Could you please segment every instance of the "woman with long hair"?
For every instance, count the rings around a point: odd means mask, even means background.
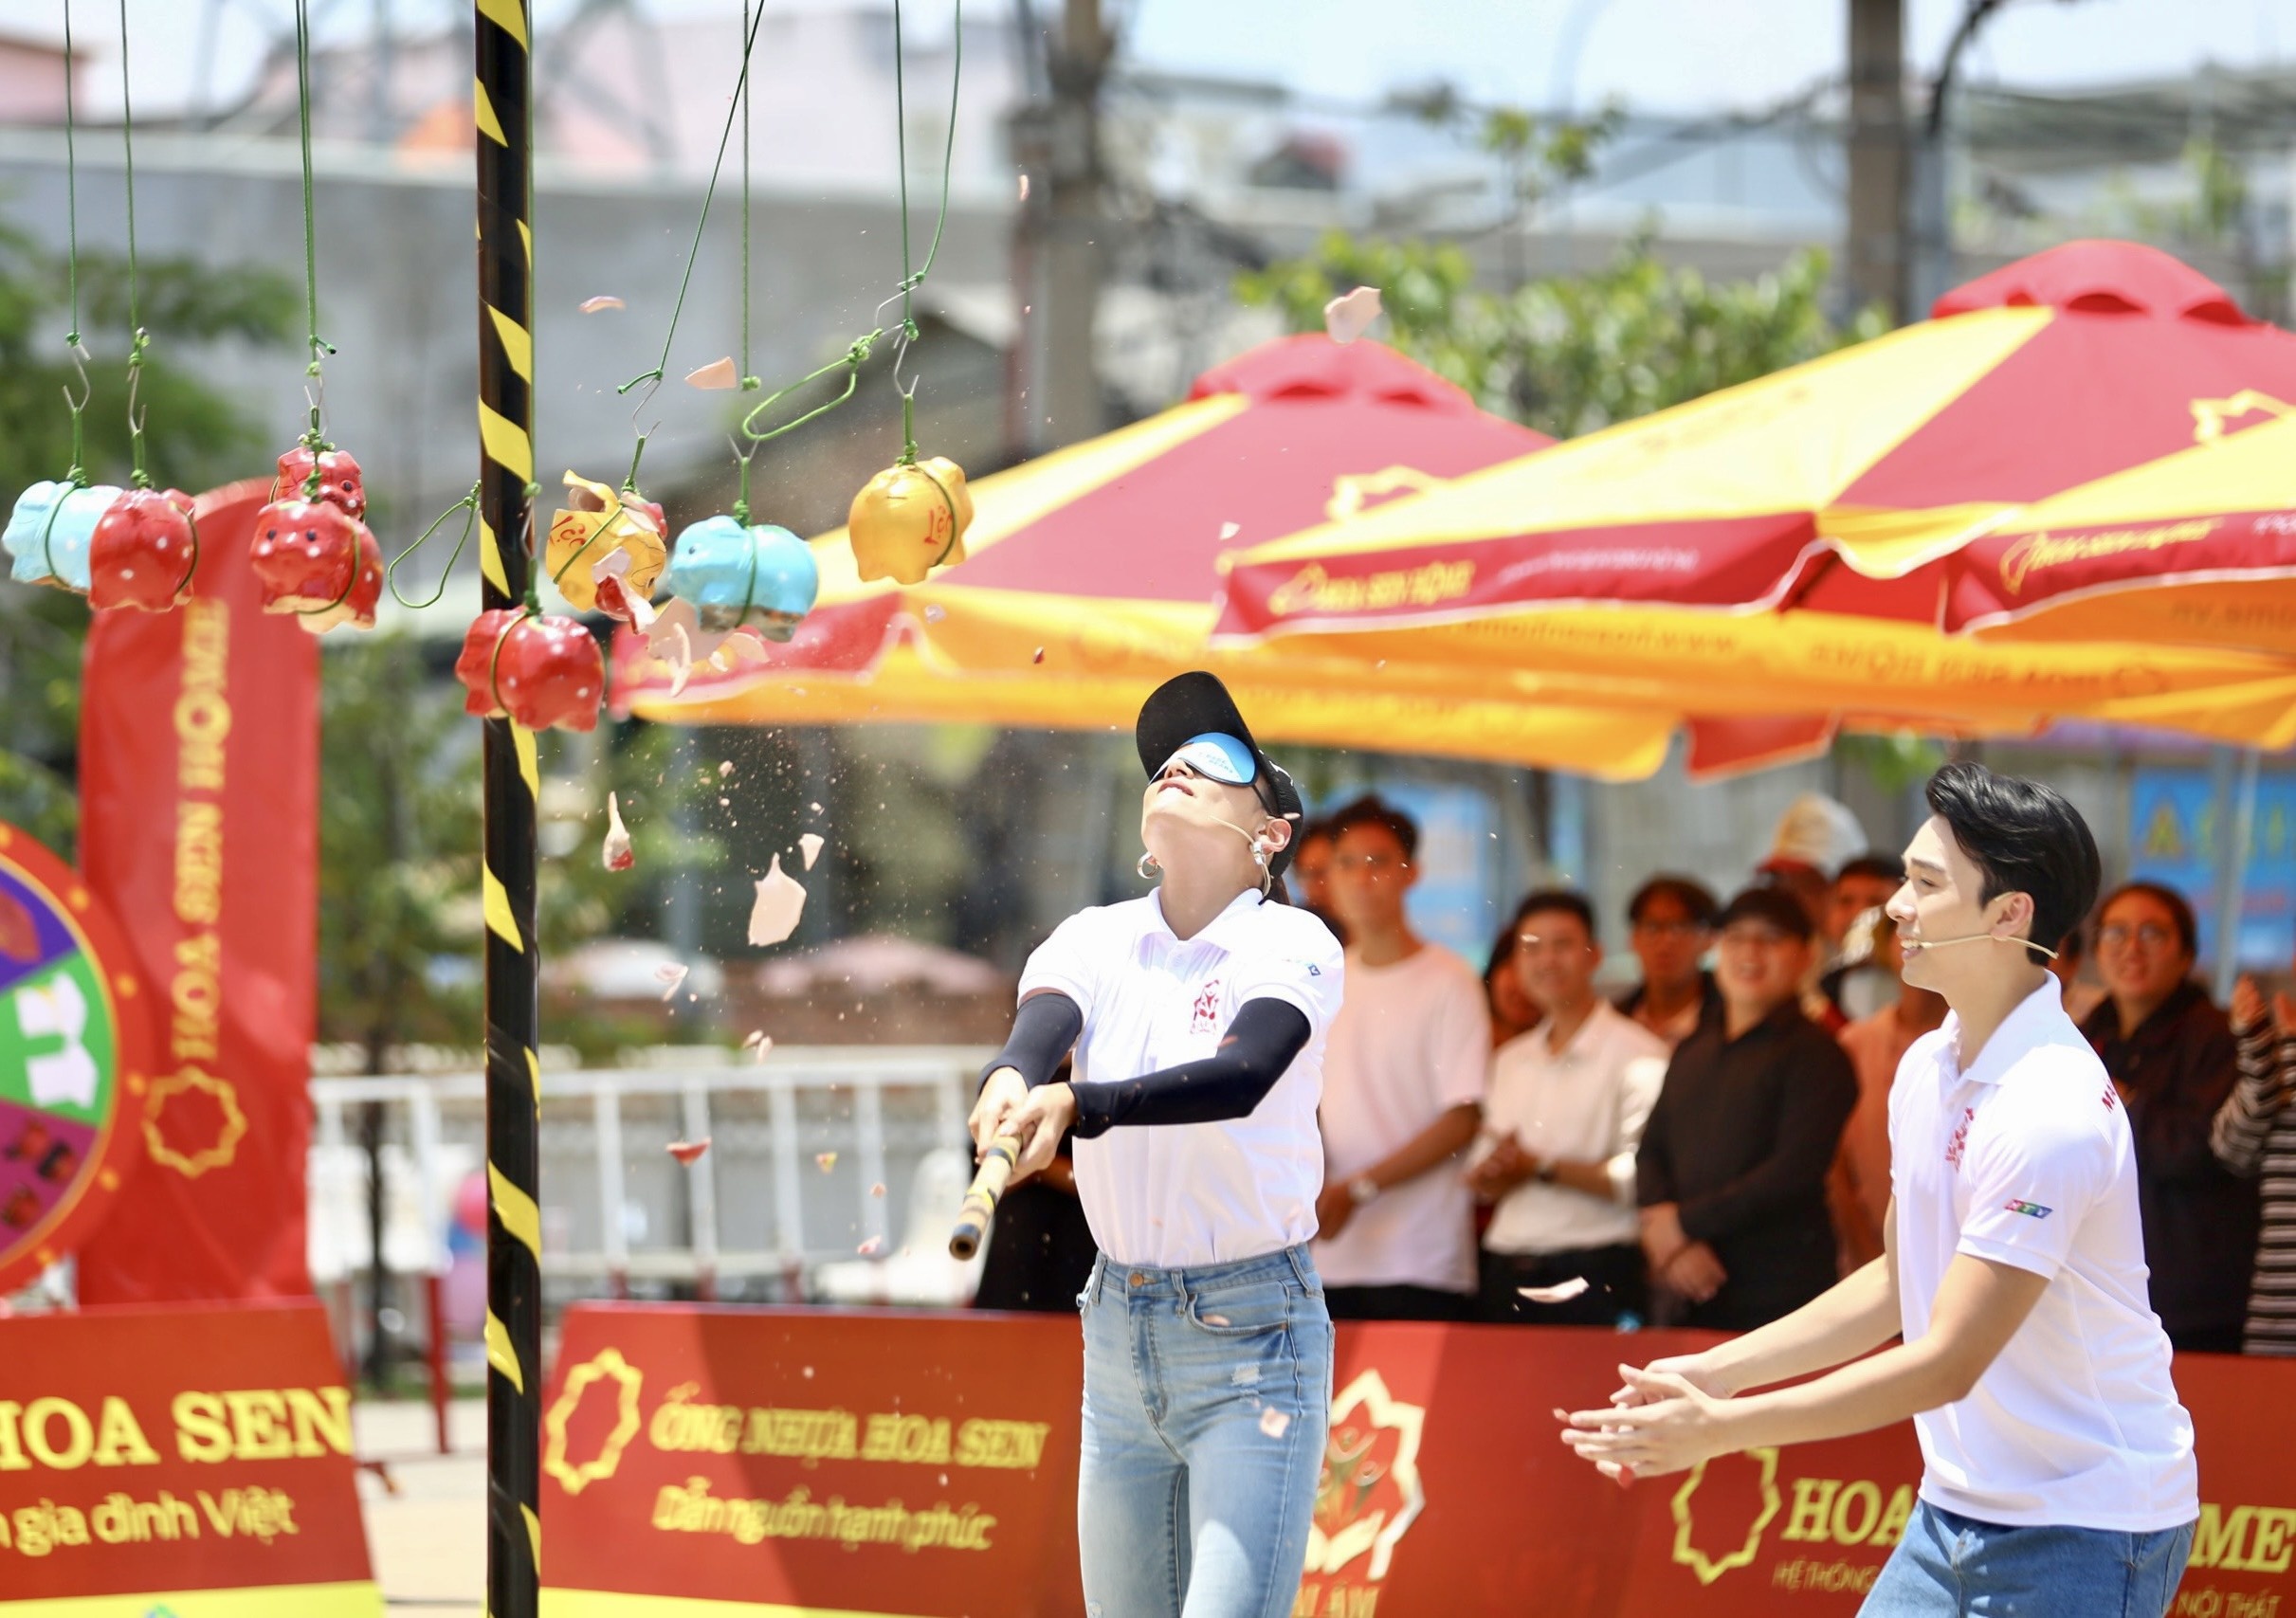
[[[1160,882],[1145,898],[1084,911],[1061,924],[1027,963],[1011,1037],[988,1069],[970,1127],[979,1149],[1003,1136],[1018,1142],[1016,1177],[1040,1171],[1071,1130],[1075,1181],[1100,1253],[1081,1300],[1085,1356],[1078,1521],[1086,1611],[1111,1618],[1280,1618],[1290,1612],[1303,1567],[1328,1421],[1334,1334],[1308,1248],[1323,1171],[1317,1118],[1325,1034],[1342,998],[1342,949],[1315,916],[1276,900],[1302,802],[1289,778],[1260,751],[1221,682],[1200,671],[1176,677],[1147,699],[1135,732],[1144,772],[1140,874]],[[1051,1082],[1072,1045],[1075,1078]]]

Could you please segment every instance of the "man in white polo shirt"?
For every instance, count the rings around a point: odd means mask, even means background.
[[[2050,789],[1960,761],[1937,773],[1925,791],[1931,815],[1906,849],[1906,882],[1886,906],[1904,942],[1906,980],[1942,994],[1951,1014],[1906,1052],[1890,1097],[1893,1201],[1884,1225],[1885,1254],[1793,1315],[1703,1353],[1630,1370],[1610,1409],[1569,1414],[1564,1441],[1619,1481],[1682,1469],[1717,1453],[1841,1436],[1912,1417],[1925,1461],[1920,1505],[1861,1609],[1867,1618],[2013,1612],[2023,1618],[2160,1618],[2176,1596],[2198,1513],[2192,1422],[2175,1395],[2167,1337],[2149,1308],[2131,1130],[2103,1066],[2065,1012],[2040,938],[2059,939],[2087,915],[2099,886],[2099,855],[2080,814]],[[1771,1392],[1740,1393],[1833,1367],[1829,1374]]]
[[[1500,1047],[1493,1057],[1484,1128],[1467,1177],[1470,1191],[1495,1209],[1483,1240],[1480,1318],[1495,1323],[1617,1325],[1648,1315],[1648,1284],[1636,1205],[1636,1148],[1666,1075],[1667,1045],[1660,1037],[1618,1010],[1596,991],[1594,980],[1602,959],[1590,903],[1577,892],[1553,888],[1531,893],[1518,908],[1507,967],[1547,1015],[1535,1027]],[[1523,1289],[1569,1287],[1582,1281],[1583,1291],[1540,1301],[1523,1297]]]

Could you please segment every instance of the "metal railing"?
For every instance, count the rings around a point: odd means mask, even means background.
[[[627,1296],[632,1285],[796,1300],[814,1266],[895,1248],[912,1215],[912,1187],[929,1152],[963,1150],[973,1082],[989,1052],[966,1046],[775,1048],[762,1064],[669,1065],[686,1053],[664,1051],[665,1065],[543,1074],[541,1110],[543,1275],[555,1296]],[[357,1115],[372,1103],[384,1107],[385,1185],[402,1230],[386,1233],[386,1258],[402,1268],[410,1252],[444,1272],[447,1227],[460,1179],[483,1162],[483,1080],[476,1071],[432,1075],[315,1079],[314,1224],[319,1230],[355,1228],[355,1244],[337,1270],[365,1267],[364,1171]],[[709,1139],[709,1150],[686,1166],[665,1150],[671,1142]],[[356,1192],[357,1210],[322,1206]]]

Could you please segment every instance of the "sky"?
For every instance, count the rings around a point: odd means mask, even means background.
[[[1698,114],[1762,108],[1842,69],[1848,0],[1102,0],[1122,22],[1131,61],[1161,69],[1274,81],[1313,96],[1358,101],[1441,78],[1476,100],[1585,111],[1614,98],[1635,112]],[[2066,88],[2180,75],[2207,63],[2234,67],[2287,63],[2296,54],[2296,0],[2013,0],[1989,26],[1968,62],[1967,79],[2032,89]],[[217,96],[225,102],[251,72],[267,32],[291,27],[291,0],[128,0],[137,104],[156,110],[186,105],[192,92],[201,17],[217,8]],[[117,5],[74,0],[75,29],[104,57],[90,83],[91,100],[116,109]],[[1933,71],[1965,0],[1908,0],[1908,45],[1916,71]],[[59,37],[65,0],[8,0],[5,27]],[[426,29],[465,14],[465,0],[387,0],[404,28]],[[736,0],[635,0],[655,15],[727,14]],[[364,29],[382,0],[341,0],[321,9],[337,28]],[[572,10],[574,0],[536,0],[543,23]],[[945,12],[947,0],[910,0],[919,12]],[[855,0],[793,0],[809,8],[846,8]],[[1036,0],[1039,15],[1057,15],[1062,0]],[[1010,0],[975,0],[1001,9]]]

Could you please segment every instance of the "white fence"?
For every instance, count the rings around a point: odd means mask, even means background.
[[[962,1301],[978,1269],[946,1260],[944,1241],[968,1173],[963,1122],[985,1049],[932,1046],[775,1048],[763,1064],[544,1073],[540,1126],[544,1281],[555,1299],[674,1289],[702,1297]],[[382,1106],[386,1261],[399,1274],[444,1273],[449,1223],[464,1181],[483,1167],[483,1082],[479,1074],[316,1079],[311,1214],[314,1274],[324,1283],[369,1265],[364,1126],[368,1105]],[[665,1147],[708,1138],[710,1149],[689,1166],[678,1163]]]

